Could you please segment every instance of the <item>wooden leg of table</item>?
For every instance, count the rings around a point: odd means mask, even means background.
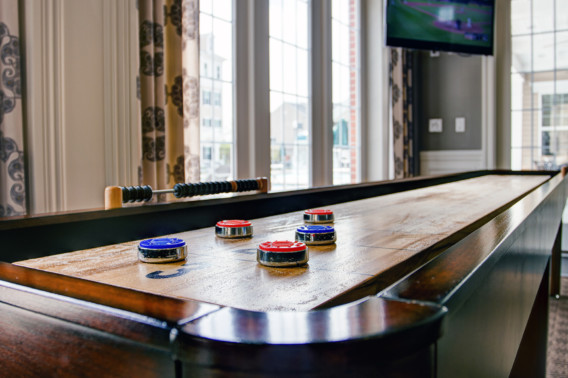
[[[554,297],[559,298],[560,294],[560,288],[561,266],[561,252],[562,230],[562,223],[560,223],[552,251],[551,261],[550,278],[550,296]]]
[[[550,292],[549,281],[546,273],[550,274],[550,264],[548,264],[545,273],[543,277],[521,341],[513,367],[508,377],[545,377],[546,369],[546,356],[548,337],[548,293]]]

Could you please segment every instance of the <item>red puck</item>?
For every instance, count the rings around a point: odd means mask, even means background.
[[[260,244],[257,250],[257,260],[260,264],[271,267],[287,267],[304,265],[308,262],[309,256],[307,245],[301,242],[283,241],[276,241],[272,242],[264,242]]]
[[[306,214],[325,215],[332,215],[333,213],[333,211],[332,210],[324,209],[310,209],[305,211]]]
[[[253,228],[251,222],[244,220],[225,220],[217,222],[215,229],[215,233],[217,237],[230,239],[234,238],[238,238],[251,237],[253,233]]]
[[[304,216],[304,221],[307,223],[330,223],[334,222],[334,215],[332,210],[326,209],[310,209],[305,211]]]
[[[251,226],[251,222],[244,220],[225,220],[221,221],[218,221],[216,225],[220,227],[246,227]]]
[[[282,241],[267,242],[260,243],[259,249],[270,252],[297,252],[302,251],[306,249],[306,244],[302,242]]]

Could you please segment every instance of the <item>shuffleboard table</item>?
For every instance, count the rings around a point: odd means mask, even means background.
[[[0,367],[13,375],[48,374],[138,376],[295,376],[498,377],[518,374],[544,376],[546,353],[547,297],[558,290],[561,218],[567,193],[566,181],[560,172],[477,171],[457,174],[276,193],[231,196],[116,209],[0,220],[0,283]],[[309,246],[309,263],[295,267],[268,267],[257,263],[257,247],[264,241],[293,240],[296,229],[303,225],[304,210],[321,207],[334,211],[337,240],[334,244]],[[138,245],[142,239],[166,236],[181,239],[187,243],[187,259],[159,265],[138,260]],[[253,224],[253,237],[230,239],[215,237],[215,222],[225,219],[246,219]]]

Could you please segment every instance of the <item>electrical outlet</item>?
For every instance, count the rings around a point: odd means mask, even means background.
[[[465,131],[465,117],[457,117],[455,120],[455,132],[458,133],[464,133]]]
[[[441,133],[442,131],[442,119],[438,118],[439,119],[429,119],[429,132],[432,133]]]

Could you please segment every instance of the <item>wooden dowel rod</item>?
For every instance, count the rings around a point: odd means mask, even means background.
[[[123,196],[122,192],[122,188],[118,186],[110,186],[105,188],[104,200],[105,204],[105,210],[111,209],[120,208],[122,207],[122,200]]]

